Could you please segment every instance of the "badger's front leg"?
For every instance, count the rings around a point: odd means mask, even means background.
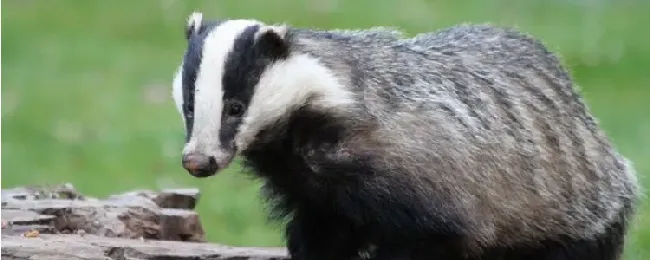
[[[362,242],[355,236],[351,227],[343,220],[339,221],[322,215],[312,214],[303,214],[299,213],[294,215],[293,219],[288,223],[286,229],[287,247],[292,260],[330,260],[334,259],[339,260],[346,260],[359,259],[359,250]]]

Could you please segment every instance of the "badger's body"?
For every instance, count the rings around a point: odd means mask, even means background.
[[[323,31],[268,25],[252,20],[229,20],[207,23],[195,14],[188,25],[188,50],[175,82],[175,98],[188,130],[183,164],[194,176],[209,176],[228,165],[236,153],[242,156],[247,166],[264,181],[267,198],[274,202],[276,217],[287,217],[288,248],[294,259],[354,259],[365,250],[376,259],[620,259],[628,220],[634,212],[637,192],[635,171],[626,159],[617,152],[588,111],[560,62],[537,41],[513,30],[485,25],[463,25],[409,38],[387,28],[353,31]]]

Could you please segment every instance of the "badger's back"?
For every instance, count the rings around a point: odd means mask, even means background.
[[[588,111],[559,60],[538,41],[513,30],[485,25],[465,25],[408,38],[401,38],[387,31],[379,31],[381,40],[371,43],[376,34],[348,31],[305,33],[299,43],[301,50],[312,53],[336,70],[358,95],[361,110],[351,115],[373,126],[373,131],[364,130],[349,136],[338,149],[360,154],[373,154],[377,185],[412,199],[430,203],[431,211],[445,211],[454,216],[460,216],[466,234],[471,234],[471,241],[483,246],[504,245],[564,237],[586,238],[603,233],[611,223],[622,220],[633,210],[637,192],[635,175],[631,166],[615,149]]]

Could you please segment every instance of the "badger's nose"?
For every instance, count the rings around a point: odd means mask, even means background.
[[[182,165],[192,176],[197,177],[206,177],[211,176],[215,174],[218,168],[218,166],[214,157],[210,156],[203,155],[198,153],[190,153],[184,155],[182,159]]]

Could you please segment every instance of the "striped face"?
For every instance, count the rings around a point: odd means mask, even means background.
[[[202,177],[212,175],[217,171],[228,166],[238,151],[235,138],[244,120],[254,95],[255,90],[266,67],[288,56],[288,49],[284,41],[283,31],[254,20],[232,20],[204,23],[200,14],[195,13],[190,18],[186,33],[188,45],[182,64],[177,70],[173,86],[174,100],[183,118],[185,129],[185,145],[183,153],[183,165],[193,176]]]
[[[203,22],[200,14],[195,13],[190,18],[186,33],[188,45],[182,64],[177,70],[173,85],[174,100],[185,124],[185,146],[183,152],[183,166],[195,177],[204,177],[212,175],[229,165],[235,155],[250,148],[258,133],[277,123],[281,118],[289,116],[293,110],[309,102],[314,108],[333,109],[340,109],[353,102],[350,95],[327,68],[319,63],[318,59],[292,49],[292,39],[285,26],[270,26],[254,20],[231,20]]]

